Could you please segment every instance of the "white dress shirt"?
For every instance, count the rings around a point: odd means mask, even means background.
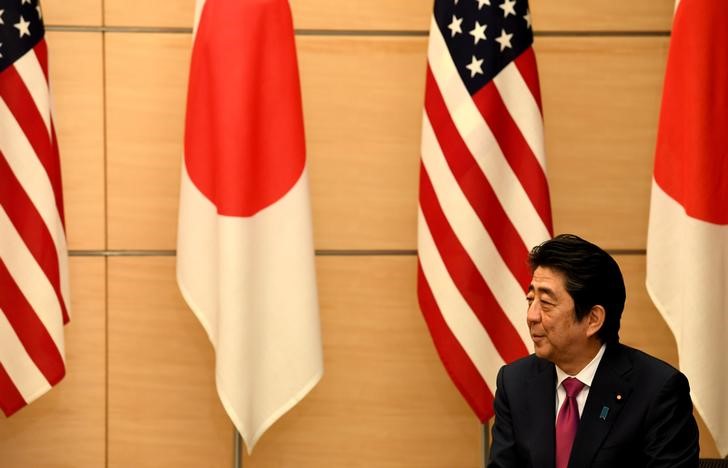
[[[566,398],[566,392],[562,384],[565,379],[569,377],[573,377],[585,384],[583,390],[577,395],[576,400],[578,405],[579,417],[581,417],[595,374],[606,348],[606,344],[603,344],[598,352],[592,360],[577,374],[572,376],[568,374],[557,366],[555,366],[557,375],[556,384],[556,413],[555,422],[561,407]]]

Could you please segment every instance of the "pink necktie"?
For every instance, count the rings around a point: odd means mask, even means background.
[[[559,412],[556,423],[556,468],[567,468],[569,461],[571,451],[580,420],[578,406],[576,399],[577,395],[581,392],[585,384],[575,378],[569,377],[562,382],[562,384],[566,392],[566,398]]]

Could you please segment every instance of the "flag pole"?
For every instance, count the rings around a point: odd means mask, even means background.
[[[489,423],[487,422],[482,425],[482,434],[483,452],[482,450],[483,457],[481,467],[486,468],[490,452],[490,442],[488,428],[489,430]]]
[[[233,468],[243,468],[242,447],[242,440],[237,428],[233,425],[234,446],[233,463]]]

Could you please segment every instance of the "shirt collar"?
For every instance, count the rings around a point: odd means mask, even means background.
[[[574,376],[568,374],[557,366],[555,366],[557,376],[556,385],[557,389],[567,377],[574,377],[583,383],[588,387],[591,387],[596,371],[603,356],[606,348],[606,344],[602,344],[602,345],[598,352],[595,356],[579,373]]]

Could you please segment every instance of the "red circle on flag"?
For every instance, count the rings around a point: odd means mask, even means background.
[[[299,79],[290,11],[286,2],[264,2],[253,8],[246,2],[207,2],[200,20],[193,48],[188,94],[185,141],[185,164],[190,178],[198,189],[217,206],[218,214],[232,216],[251,216],[280,199],[292,188],[301,175],[305,164],[305,147]]]

